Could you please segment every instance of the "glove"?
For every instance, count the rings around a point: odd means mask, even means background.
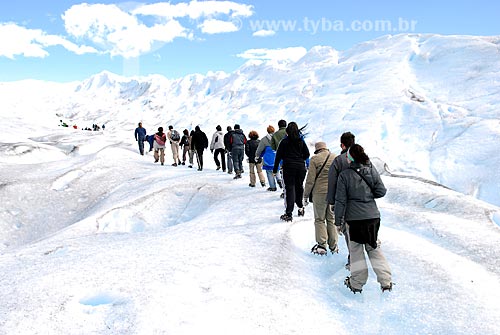
[[[304,207],[308,206],[309,203],[308,198],[309,197],[304,197],[303,201],[303,205]]]
[[[262,163],[262,157],[259,157],[256,161],[257,165],[258,164]]]

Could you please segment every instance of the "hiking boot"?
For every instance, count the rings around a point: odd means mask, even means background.
[[[182,162],[182,165],[185,165],[185,162]]]
[[[157,159],[155,159],[154,163],[156,163],[160,160]]]
[[[194,166],[190,165],[187,167],[191,168]]]
[[[261,186],[264,187],[266,186],[265,182],[261,182]]]
[[[311,252],[312,253],[323,256],[323,255],[327,255],[327,249],[323,246],[319,244],[317,244],[312,247]]]
[[[284,193],[283,191],[280,195],[280,198],[284,199]]]
[[[351,286],[350,279],[350,277],[346,277],[346,279],[344,281],[344,285],[350,289],[354,294],[359,293],[363,292],[362,291],[362,289],[358,289]]]
[[[180,159],[178,162],[178,165],[182,165],[180,164],[184,165],[185,164],[181,163]]]
[[[338,245],[334,245],[333,247],[330,247],[330,250],[332,254],[338,253],[339,252],[339,248]]]
[[[177,163],[173,163],[172,166],[177,166]]]
[[[216,171],[220,170],[222,168],[219,166],[217,166]]]
[[[266,189],[268,190],[266,191],[272,191],[273,192],[277,190],[277,188],[273,187],[275,188],[270,187]]]
[[[162,161],[161,165],[163,166],[164,164]]]
[[[226,170],[224,169],[221,171],[226,172]]]
[[[299,208],[298,211],[298,216],[304,216],[305,214],[305,208],[303,207],[301,208]]]
[[[391,281],[388,285],[382,286],[381,287],[382,292],[386,292],[387,291],[391,292],[394,284]]]
[[[281,214],[280,219],[287,222],[291,222],[293,219],[292,214],[291,214],[286,213],[282,215]]]
[[[255,185],[251,184],[249,184],[249,187],[255,187]]]

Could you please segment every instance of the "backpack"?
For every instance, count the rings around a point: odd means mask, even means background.
[[[179,141],[180,139],[180,133],[179,135],[178,131],[174,130],[172,130],[171,136],[171,140],[174,141]]]

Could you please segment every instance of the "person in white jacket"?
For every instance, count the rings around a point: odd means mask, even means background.
[[[211,142],[210,147],[211,152],[214,154],[214,160],[217,166],[216,170],[220,170],[222,164],[222,171],[225,172],[226,170],[225,154],[224,137],[221,126],[217,124],[216,130],[217,131],[213,134]],[[219,161],[218,157],[220,154],[221,160]]]
[[[169,130],[167,134],[167,138],[170,142],[174,162],[171,166],[177,166],[181,164],[181,162],[179,156],[179,150],[180,134],[176,131],[172,125],[169,125]]]

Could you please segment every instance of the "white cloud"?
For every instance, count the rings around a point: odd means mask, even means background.
[[[252,36],[259,37],[265,37],[272,36],[276,34],[276,32],[272,30],[258,30],[252,34]]]
[[[242,53],[236,56],[246,59],[253,60],[261,60],[282,61],[287,60],[295,62],[305,55],[308,51],[303,47],[288,47],[290,48],[276,49],[249,49]]]
[[[238,20],[230,21],[225,21],[213,19],[209,19],[204,21],[203,23],[198,26],[203,33],[210,34],[225,33],[238,31],[240,29],[241,25]]]
[[[166,2],[141,6],[132,11],[136,14],[155,16],[167,18],[173,18],[188,17],[192,19],[197,19],[211,17],[218,15],[226,15],[232,17],[248,17],[253,15],[253,6],[229,1],[192,1],[188,3],[173,4]]]
[[[35,57],[42,58],[47,57],[50,53],[45,49],[48,47],[60,45],[66,49],[77,54],[92,53],[97,53],[97,50],[91,47],[77,45],[60,36],[47,34],[39,29],[29,29],[18,25],[14,23],[7,23],[5,24],[0,24],[0,56],[4,56],[11,59],[14,59],[16,55],[22,55],[25,57]]]
[[[71,7],[63,16],[67,32],[78,38],[86,38],[98,45],[106,52],[109,52],[112,56],[120,55],[126,58],[130,58],[140,56],[141,54],[150,52],[158,42],[163,43],[168,43],[179,37],[187,38],[191,38],[191,33],[176,20],[170,20],[164,23],[157,23],[152,26],[148,26],[140,22],[136,16],[122,10],[117,5],[108,5],[98,4],[94,5],[84,4],[80,4]]]

